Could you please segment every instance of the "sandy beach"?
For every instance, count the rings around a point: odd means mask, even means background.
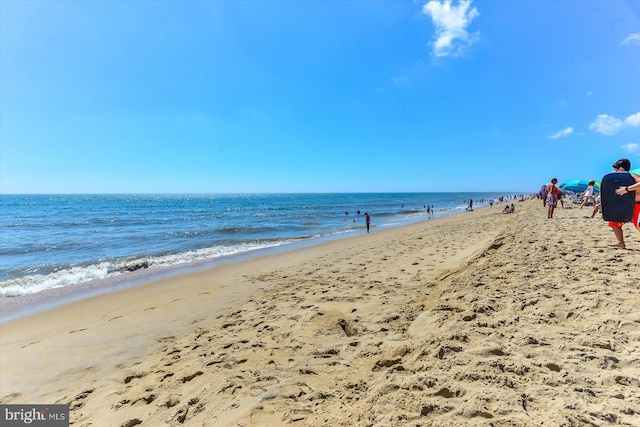
[[[569,426],[640,425],[640,234],[626,224],[627,251],[608,248],[614,236],[601,218],[590,218],[591,209],[567,205],[548,220],[539,200],[519,202],[515,214],[503,214],[501,205],[221,266],[83,300],[0,325],[0,399],[2,403],[69,403],[73,426],[268,426],[291,425],[320,426]]]

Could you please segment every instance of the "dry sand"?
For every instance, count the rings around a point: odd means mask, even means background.
[[[503,215],[499,206],[210,269],[81,301],[1,325],[0,398],[2,403],[70,403],[73,426],[268,426],[291,425],[320,426],[571,426],[640,425],[640,233],[625,225],[628,251],[607,248],[614,236],[602,220],[589,218],[591,210],[569,206],[548,220],[539,200],[520,203],[515,214]]]

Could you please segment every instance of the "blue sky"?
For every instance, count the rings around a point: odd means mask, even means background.
[[[626,157],[640,168],[640,1],[595,0],[355,1],[167,1],[29,1],[1,0],[0,5],[0,193],[141,193],[449,191],[535,191],[554,176],[560,180],[600,178],[617,158]]]

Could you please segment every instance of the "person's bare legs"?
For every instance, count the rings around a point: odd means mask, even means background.
[[[587,196],[589,197],[585,197],[580,207],[581,208],[583,208],[590,200],[594,206],[596,204],[595,201],[595,199],[593,197]]]
[[[625,245],[623,232],[621,227],[611,227],[618,242],[616,243],[608,245],[611,247],[625,249],[626,247]]]

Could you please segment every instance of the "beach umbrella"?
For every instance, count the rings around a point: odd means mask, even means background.
[[[640,175],[640,168],[636,168],[638,169],[634,169],[630,171],[630,173],[638,175]]]
[[[576,193],[580,193],[584,192],[587,188],[590,180],[569,180],[559,185],[559,188],[563,191],[568,191]],[[600,192],[600,182],[596,180],[594,187],[594,192]]]

